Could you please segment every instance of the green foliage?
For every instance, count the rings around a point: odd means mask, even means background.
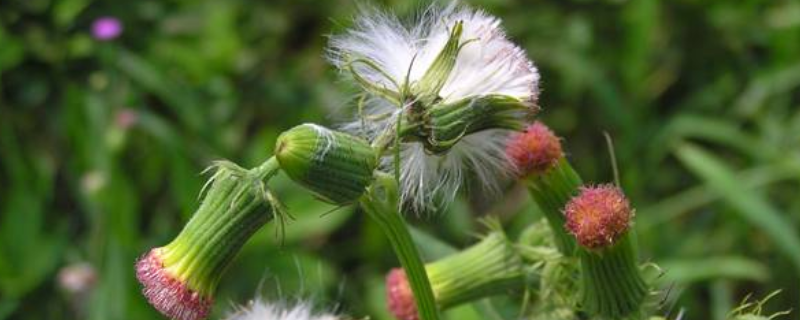
[[[198,205],[197,197],[206,177],[198,174],[214,160],[226,158],[251,168],[267,158],[279,132],[304,122],[334,123],[338,108],[348,104],[350,90],[323,59],[326,36],[348,26],[357,1],[180,1],[11,0],[0,2],[0,319],[158,319],[141,295],[131,267],[137,256],[172,239]],[[788,0],[707,1],[529,0],[465,0],[503,19],[510,36],[524,47],[543,73],[542,119],[566,140],[567,156],[586,181],[605,182],[613,180],[602,132],[607,130],[614,139],[624,189],[637,209],[638,233],[644,258],[664,264],[664,283],[673,286],[663,311],[685,309],[687,319],[723,319],[749,292],[759,297],[782,288],[761,314],[800,309],[800,111],[800,3]],[[349,314],[389,320],[382,297],[384,272],[398,264],[376,224],[354,210],[319,203],[279,175],[271,184],[297,218],[287,226],[283,246],[274,224],[263,229],[247,244],[221,283],[216,318],[234,302],[243,303],[258,293],[271,297],[314,296],[321,305],[338,305]],[[422,249],[428,260],[476,241],[474,235],[484,228],[473,216],[489,214],[501,217],[509,230],[522,230],[541,214],[517,187],[502,202],[478,197],[460,200],[442,214],[411,219],[419,228],[413,232]],[[448,311],[449,319],[513,319],[517,313],[505,299],[493,299]],[[88,261],[98,274],[86,294],[65,290],[58,279],[62,267]],[[120,18],[125,28],[120,38],[107,42],[94,41],[90,33],[92,20],[105,14]],[[406,1],[384,0],[381,4],[407,15],[421,7]]]

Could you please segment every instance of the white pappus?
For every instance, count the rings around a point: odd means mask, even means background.
[[[504,119],[517,118],[524,123],[537,108],[540,74],[522,49],[507,39],[498,19],[482,11],[470,9],[454,2],[446,6],[432,5],[410,23],[405,23],[395,16],[375,9],[362,9],[352,28],[342,34],[331,36],[328,58],[347,77],[356,81],[366,92],[360,102],[359,113],[341,127],[345,130],[360,135],[373,142],[393,133],[396,129],[400,114],[406,114],[422,103],[429,111],[433,105],[457,104],[464,101],[476,101],[482,97],[497,96],[525,107],[523,112],[509,112],[502,115]],[[475,177],[486,191],[498,191],[500,181],[513,174],[513,166],[504,153],[505,140],[511,130],[489,126],[458,135],[453,144],[446,144],[444,152],[432,152],[428,147],[435,142],[435,133],[428,135],[423,134],[421,139],[404,139],[401,145],[400,175],[402,201],[418,212],[437,209],[437,203],[450,203],[467,176]],[[384,158],[384,170],[393,171],[394,162],[390,154]],[[445,59],[440,59],[456,39],[448,57],[452,63],[442,63]],[[473,103],[463,103],[461,108],[473,108]]]

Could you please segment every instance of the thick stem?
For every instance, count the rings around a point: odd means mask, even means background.
[[[398,191],[396,181],[391,177],[380,173],[373,184],[361,199],[361,206],[379,226],[388,239],[396,255],[408,278],[421,320],[438,320],[439,316],[434,297],[427,274],[417,249],[408,230],[405,222],[400,212]]]
[[[581,300],[582,306],[589,314],[602,316],[612,319],[619,319],[635,313],[640,310],[643,302],[648,292],[647,286],[637,265],[636,248],[629,232],[613,246],[599,251],[591,251],[582,248],[578,250],[581,263],[581,281],[582,285]]]
[[[542,174],[528,178],[528,187],[530,194],[541,210],[553,231],[558,249],[566,256],[573,256],[576,248],[576,242],[574,237],[567,233],[565,226],[565,219],[563,211],[568,201],[577,194],[582,183],[580,176],[576,173],[567,160],[562,157],[555,166]]]

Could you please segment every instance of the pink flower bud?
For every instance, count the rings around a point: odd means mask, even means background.
[[[544,173],[555,165],[563,156],[562,147],[558,137],[543,123],[536,121],[522,132],[512,135],[507,144],[506,149],[506,153],[515,165],[522,176]]]
[[[208,315],[213,302],[212,297],[204,297],[198,292],[189,288],[187,284],[173,275],[165,268],[159,253],[159,249],[155,248],[144,255],[136,264],[136,276],[143,287],[143,294],[152,306],[163,314],[173,320],[198,320],[205,319]]]
[[[391,270],[386,279],[386,287],[388,307],[391,313],[399,320],[418,320],[419,317],[416,305],[412,291],[406,275],[403,269],[397,268]]]
[[[581,246],[590,249],[599,249],[611,246],[629,229],[633,214],[630,204],[624,194],[618,187],[611,185],[600,185],[591,187],[582,187],[579,195],[572,198],[565,208],[566,228],[576,239]]]

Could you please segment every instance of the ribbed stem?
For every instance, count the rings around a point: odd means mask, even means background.
[[[278,169],[277,161],[273,157],[258,167],[247,171],[232,164],[220,165],[199,208],[178,236],[169,244],[159,250],[165,266],[172,275],[185,282],[191,288],[205,295],[211,295],[225,270],[244,244],[256,231],[273,218],[271,208],[265,200],[260,187],[262,180],[274,174]]]
[[[508,240],[502,232],[492,232],[477,244],[463,251],[429,264],[426,267],[437,303],[442,308],[446,308],[482,298],[504,293],[514,289],[521,289],[525,287],[526,281],[522,260],[513,245]]]
[[[581,299],[582,306],[588,313],[613,319],[619,319],[632,314],[641,309],[642,304],[648,292],[647,286],[637,265],[636,249],[630,233],[622,237],[614,246],[598,251],[590,251],[582,248],[577,251],[581,262],[581,282],[582,286]]]
[[[533,176],[528,179],[528,187],[530,194],[541,210],[553,231],[558,249],[566,256],[573,256],[576,248],[576,242],[574,237],[569,234],[565,228],[565,217],[563,211],[567,203],[571,198],[577,194],[582,183],[580,176],[575,171],[566,159],[562,157],[556,165],[541,175]]]
[[[361,206],[377,224],[388,239],[398,259],[406,274],[415,299],[418,312],[421,320],[438,320],[439,317],[429,279],[417,249],[408,230],[405,222],[399,210],[399,198],[396,181],[392,177],[380,174],[372,185],[361,199]]]

